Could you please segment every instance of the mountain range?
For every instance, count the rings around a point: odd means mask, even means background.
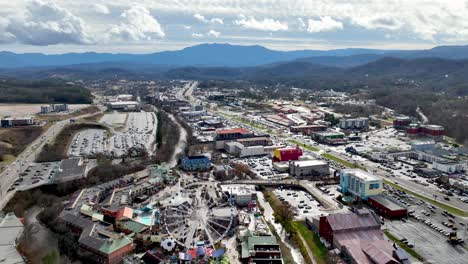
[[[441,46],[426,50],[389,50],[367,49],[357,49],[313,50],[279,51],[268,49],[262,46],[245,46],[225,44],[201,44],[175,51],[166,51],[146,54],[106,53],[96,53],[92,52],[82,53],[72,53],[48,55],[40,53],[25,53],[21,54],[4,51],[0,53],[0,67],[5,69],[33,67],[66,66],[80,64],[105,64],[109,67],[123,63],[177,67],[184,66],[212,66],[243,67],[256,66],[286,61],[299,60],[317,64],[341,67],[351,67],[374,61],[387,56],[408,59],[435,57],[449,59],[461,59],[468,58],[468,46]]]

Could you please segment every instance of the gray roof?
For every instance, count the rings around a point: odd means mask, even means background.
[[[399,210],[405,210],[405,208],[404,208],[393,201],[384,196],[378,195],[368,198],[375,201],[389,209],[394,211]]]
[[[358,214],[354,213],[334,214],[330,215],[326,217],[331,227],[334,231],[347,230],[357,230],[361,228],[380,227],[379,223],[372,213],[367,210],[366,209],[367,213],[362,213]]]

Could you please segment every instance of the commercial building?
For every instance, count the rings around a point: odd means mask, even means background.
[[[1,127],[10,127],[25,126],[34,125],[34,118],[32,117],[22,117],[20,118],[5,118],[0,121]]]
[[[109,105],[112,110],[129,111],[139,111],[140,109],[140,105],[138,102],[134,101],[120,101],[116,102],[111,102]]]
[[[287,127],[295,125],[296,123],[284,115],[282,114],[278,114],[276,115],[268,115],[264,116],[264,119],[272,123],[283,126]]]
[[[41,106],[41,114],[46,114],[54,112],[60,112],[67,111],[69,110],[68,105],[69,104],[49,104],[51,105]]]
[[[320,132],[313,132],[312,137],[315,141],[331,145],[338,145],[345,144],[348,142],[345,138],[345,134],[341,132],[333,131],[324,131]]]
[[[273,154],[273,161],[276,162],[281,162],[294,161],[299,159],[303,154],[302,150],[300,147],[296,146],[297,147],[289,148],[281,148],[275,149],[274,153]]]
[[[252,137],[253,133],[250,131],[246,129],[240,128],[235,128],[231,129],[225,129],[217,130],[216,133],[216,140],[234,140],[242,138]]]
[[[121,94],[117,96],[117,101],[132,101],[133,99],[133,95],[129,94]]]
[[[271,264],[283,264],[280,246],[274,236],[254,236],[249,233],[244,239],[241,245],[241,259],[242,263]]]
[[[300,126],[292,126],[290,129],[291,132],[296,133],[301,133],[305,135],[313,135],[311,134],[315,132],[326,131],[327,129],[327,127],[322,125],[304,125]]]
[[[376,212],[386,217],[391,218],[401,218],[406,216],[407,214],[407,209],[401,206],[395,201],[391,200],[391,198],[384,196],[380,195],[376,195],[376,196],[369,197],[368,201],[371,206],[376,210]]]
[[[268,146],[272,145],[272,141],[269,137],[263,136],[259,136],[261,137],[254,137],[237,139],[236,141],[247,147],[252,146]]]
[[[435,138],[439,138],[445,135],[445,131],[444,127],[437,125],[425,125],[415,124],[411,124],[407,127],[406,132],[408,136],[411,136],[415,137],[418,136],[423,136]]]
[[[256,146],[249,146],[247,147],[242,144],[238,142],[227,142],[229,143],[225,143],[225,150],[230,154],[237,157],[243,158],[244,157],[257,156],[266,155],[264,146],[260,145]]]
[[[243,185],[234,184],[230,185],[221,185],[222,190],[227,196],[231,197],[231,201],[235,204],[239,206],[246,206],[256,201],[256,193],[255,186],[253,185]]]
[[[361,130],[363,129],[367,129],[369,125],[369,118],[364,117],[360,117],[358,118],[352,118],[344,119],[340,119],[339,126],[342,129],[357,129]]]
[[[449,174],[458,173],[463,172],[465,169],[466,163],[450,160],[437,160],[432,163],[433,169]]]
[[[26,263],[23,258],[16,249],[18,242],[21,237],[23,233],[24,227],[22,223],[12,212],[0,215],[0,262],[5,263],[11,264],[22,263]]]
[[[430,151],[434,149],[436,143],[432,140],[415,140],[410,143],[411,147],[411,150],[418,151]]]
[[[298,160],[296,161],[289,161],[289,174],[294,177],[303,178],[312,178],[317,177],[326,176],[330,174],[328,162],[321,160]]]
[[[365,171],[358,169],[345,169],[340,172],[340,186],[342,194],[350,194],[361,199],[366,200],[371,196],[378,195],[382,193],[382,187],[383,183],[381,179]]]
[[[183,157],[181,160],[181,166],[183,170],[188,171],[204,171],[210,169],[211,165],[211,160],[207,157],[203,155],[198,155],[200,156],[191,156]]]
[[[395,117],[393,121],[393,127],[396,129],[401,130],[405,129],[410,125],[412,121],[410,117],[406,116],[397,116],[399,117]]]
[[[349,260],[349,263],[358,264],[396,264],[407,260],[408,256],[404,253],[403,255],[398,252],[398,248],[394,247],[386,238],[380,227],[379,218],[367,209],[360,209],[353,213],[333,214],[326,216],[322,216],[318,219],[307,219],[307,224],[320,234],[320,236],[337,249]]]

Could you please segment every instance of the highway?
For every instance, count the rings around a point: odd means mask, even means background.
[[[94,115],[97,113],[93,113],[91,114],[87,114],[80,116],[67,119],[53,123],[46,131],[28,146],[26,148],[23,152],[19,154],[15,161],[8,165],[5,169],[0,175],[0,209],[3,209],[6,204],[15,194],[16,190],[7,191],[25,170],[27,169],[30,163],[33,163],[41,151],[45,144],[50,143],[60,132],[67,124],[69,124],[71,119],[76,119]]]

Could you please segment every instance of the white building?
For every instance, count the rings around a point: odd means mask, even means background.
[[[245,206],[249,204],[251,202],[256,201],[256,193],[255,186],[253,185],[245,185],[234,184],[230,185],[221,185],[221,188],[223,192],[224,193],[231,197],[232,201],[239,206]]]
[[[433,169],[434,169],[450,174],[459,172],[463,171],[466,164],[460,162],[448,160],[437,160],[432,163]]]
[[[316,177],[325,176],[330,174],[329,170],[329,166],[327,162],[322,160],[300,160],[296,161],[289,161],[289,174],[294,177],[311,177],[309,178]]]
[[[238,142],[227,142],[229,143],[225,143],[225,148],[228,153],[235,156],[240,158],[244,157],[257,156],[265,155],[266,154],[264,146],[251,146],[247,147],[242,144]]]
[[[368,128],[369,124],[369,118],[363,117],[358,117],[360,118],[356,118],[340,119],[339,127],[342,129],[364,129]]]
[[[112,110],[133,111],[139,111],[140,109],[140,105],[138,102],[134,101],[120,101],[118,102],[111,102],[109,105]]]

